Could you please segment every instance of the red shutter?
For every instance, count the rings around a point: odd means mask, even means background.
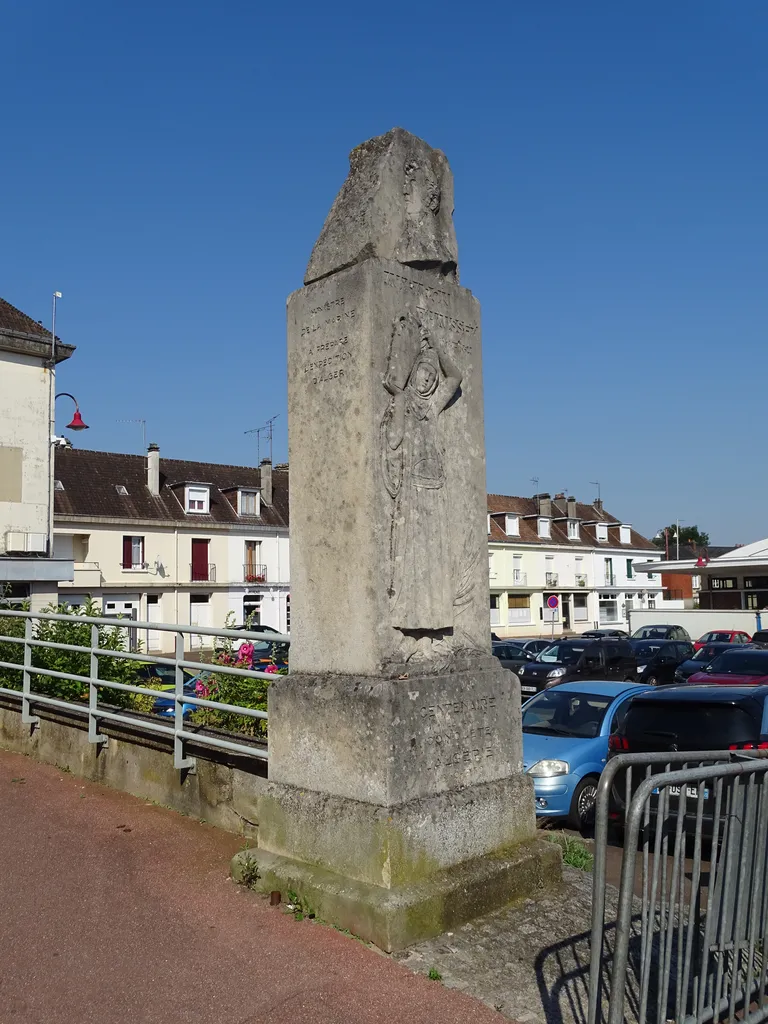
[[[207,581],[209,577],[208,574],[208,540],[196,539],[192,539],[191,545],[192,559],[192,581]]]
[[[122,567],[126,569],[130,569],[133,567],[132,556],[132,538],[129,536],[123,536],[123,550]]]

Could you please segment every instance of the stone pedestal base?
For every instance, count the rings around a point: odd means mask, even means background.
[[[238,855],[232,869],[236,877],[257,875],[256,888],[295,892],[318,916],[390,950],[442,932],[560,878],[560,850],[536,839],[533,784],[522,771],[519,682],[492,657],[476,656],[454,664],[452,673],[395,678],[292,675],[278,678],[270,689],[270,782],[259,802],[258,850]]]
[[[561,877],[561,854],[557,845],[534,838],[503,853],[485,856],[439,872],[412,884],[385,888],[345,877],[322,867],[259,850],[248,850],[236,855],[232,863],[232,876],[237,881],[248,879],[256,890],[266,893],[277,890],[285,896],[289,890],[298,893],[305,911],[350,932],[388,952],[404,948],[419,941],[454,929],[474,918],[518,899],[534,895],[542,889],[559,882]]]

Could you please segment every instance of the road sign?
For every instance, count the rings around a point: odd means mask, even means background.
[[[558,608],[559,604],[559,598],[555,595],[551,595],[547,600],[547,605],[549,608],[554,610]]]

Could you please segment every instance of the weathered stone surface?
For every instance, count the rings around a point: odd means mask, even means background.
[[[490,657],[469,659],[465,669],[435,676],[412,673],[405,679],[385,679],[373,677],[293,674],[278,678],[270,689],[270,781],[315,790],[321,778],[323,792],[385,807],[511,777],[521,772],[522,748],[519,681]],[[531,827],[534,800],[531,796]]]
[[[453,179],[445,154],[400,128],[395,128],[385,134],[371,139],[356,147],[350,154],[350,172],[329,213],[312,253],[305,277],[305,285],[374,256],[427,270],[440,277],[456,278],[458,262],[457,246],[453,220]]]
[[[293,293],[288,304],[289,443],[291,472],[291,547],[292,611],[296,623],[291,652],[291,671],[397,676],[419,664],[433,671],[448,671],[456,654],[489,652],[485,466],[479,304],[469,291],[394,262],[371,259]]]
[[[277,856],[260,849],[243,851],[232,859],[232,877],[239,881],[248,880],[260,892],[292,890],[299,894],[303,905],[318,917],[373,943],[386,951],[401,950],[414,943],[443,933],[496,907],[551,887],[561,876],[560,849],[540,840],[532,840],[504,853],[467,862],[448,871],[441,871],[410,885],[388,888],[370,885],[335,873],[323,867]]]

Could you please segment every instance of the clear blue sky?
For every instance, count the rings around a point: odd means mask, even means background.
[[[678,517],[710,531],[713,543],[746,542],[768,534],[768,479],[765,468],[768,92],[768,7],[763,0],[635,3],[516,0],[480,4],[177,2],[151,0],[123,3],[10,0],[4,5],[1,295],[49,326],[51,292],[62,290],[56,332],[78,352],[60,371],[59,387],[76,393],[90,432],[73,438],[78,446],[139,452],[141,428],[117,420],[143,417],[164,455],[238,463],[256,460],[255,441],[243,433],[277,413],[274,459],[286,459],[285,296],[300,284],[313,241],[346,174],[348,150],[364,139],[400,124],[446,152],[454,170],[461,278],[483,304],[489,490],[517,494],[566,489],[591,500],[598,479],[606,506],[647,534]],[[59,402],[59,429],[71,409]]]

